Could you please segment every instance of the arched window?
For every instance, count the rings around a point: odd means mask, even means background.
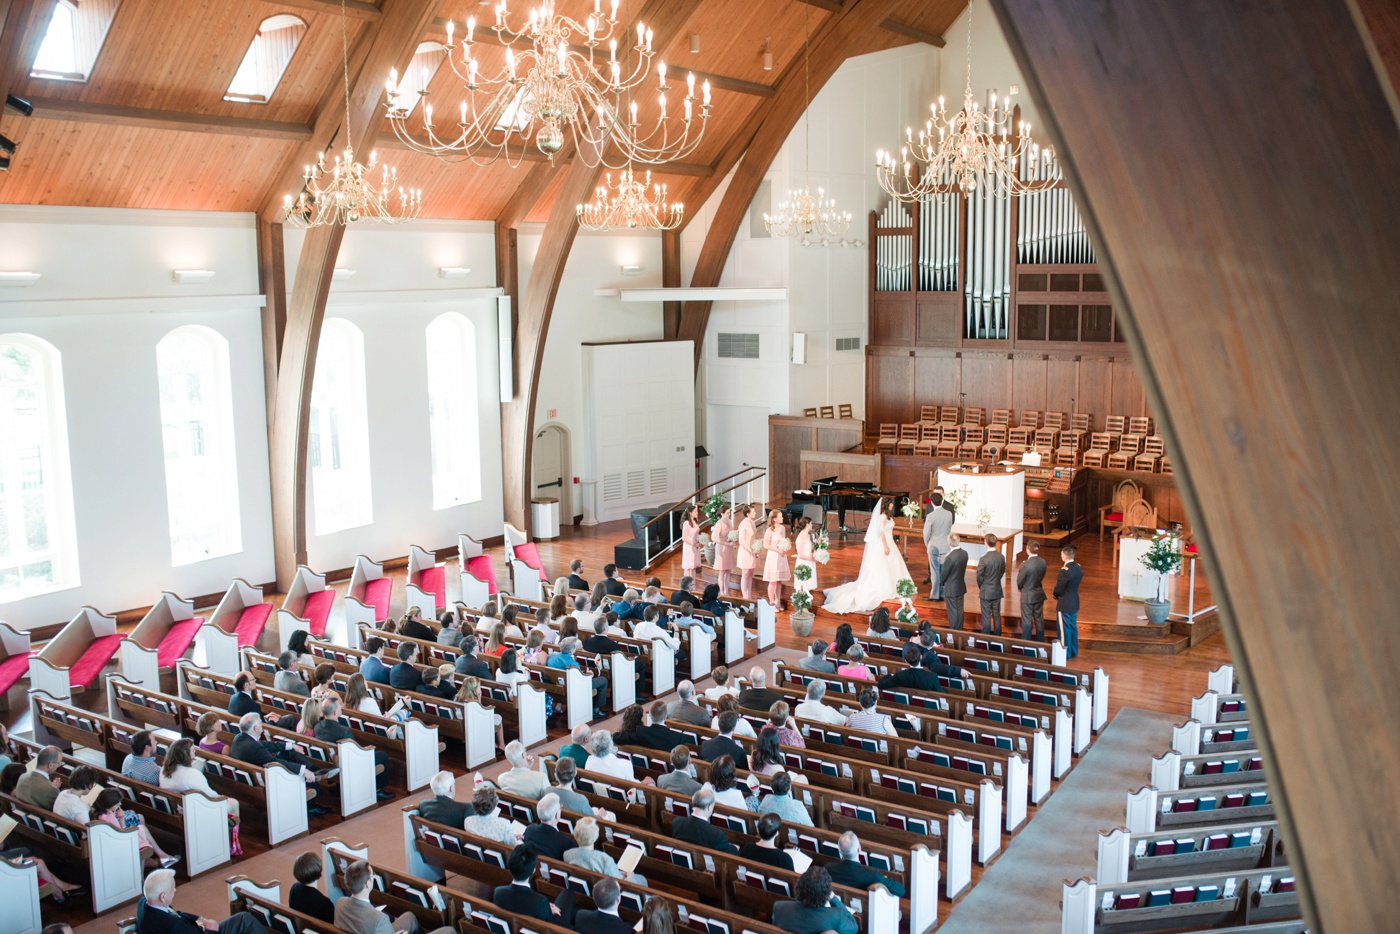
[[[84,81],[89,77],[115,15],[119,0],[61,0],[53,5],[53,11],[30,72],[34,77],[57,80]]]
[[[254,103],[268,103],[307,28],[302,20],[292,14],[277,14],[262,21],[224,97],[227,101]]]
[[[433,479],[433,509],[441,509],[481,500],[480,439],[475,335],[472,323],[460,313],[445,313],[434,319],[426,328],[428,393]]]
[[[60,354],[51,344],[27,334],[0,335],[0,603],[78,585],[79,578]]]
[[[168,333],[156,347],[172,565],[179,566],[242,551],[228,343],[219,333],[202,326],[185,326]]]
[[[366,394],[366,378],[363,332],[345,319],[328,318],[324,321],[317,353],[310,414],[309,460],[314,502],[315,534],[319,535],[370,524],[373,520]]]

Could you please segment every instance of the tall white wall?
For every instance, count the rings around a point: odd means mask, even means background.
[[[77,539],[79,586],[0,605],[0,618],[21,629],[68,620],[85,603],[109,612],[150,604],[163,589],[190,596],[223,590],[234,575],[260,583],[274,576],[255,233],[251,215],[7,206],[0,208],[0,269],[41,273],[34,287],[0,290],[0,333],[29,333],[52,343],[61,353]],[[229,342],[242,552],[179,567],[171,563],[155,344],[169,331],[191,323],[218,330]],[[170,281],[173,268],[209,268],[218,273],[208,285],[182,286]]]

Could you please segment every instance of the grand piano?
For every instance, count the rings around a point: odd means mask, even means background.
[[[894,499],[898,508],[908,496],[906,491],[879,490],[874,483],[843,481],[834,476],[813,481],[809,490],[794,490],[793,499],[786,511],[791,515],[800,515],[804,506],[810,503],[818,503],[826,514],[835,509],[838,516],[838,528],[844,532],[854,531],[846,525],[846,511],[869,512],[874,510],[880,498],[889,497]]]

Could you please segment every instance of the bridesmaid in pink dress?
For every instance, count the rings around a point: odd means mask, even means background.
[[[715,546],[715,556],[714,565],[718,578],[719,591],[721,596],[727,595],[728,591],[730,573],[735,566],[736,551],[735,544],[728,540],[729,533],[734,529],[731,514],[731,507],[724,505],[712,529],[712,535]]]
[[[756,562],[753,545],[757,532],[753,518],[757,509],[752,504],[741,507],[742,517],[738,529],[737,566],[741,572],[740,591],[743,598],[747,600],[752,598],[753,581],[755,576]]]
[[[702,549],[699,541],[700,529],[700,511],[698,505],[692,505],[685,512],[682,524],[682,575],[699,578],[702,561]]]
[[[791,579],[791,570],[788,563],[787,553],[781,549],[781,544],[787,544],[786,528],[784,522],[784,513],[780,510],[775,509],[770,512],[763,541],[766,554],[763,577],[768,584],[768,601],[776,609],[781,608],[781,596],[784,582]]]

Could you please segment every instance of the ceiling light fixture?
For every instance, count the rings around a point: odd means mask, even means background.
[[[204,269],[177,269],[172,271],[172,281],[181,284],[200,284],[209,282],[215,275],[215,271]]]
[[[17,271],[15,272],[0,272],[0,286],[11,287],[24,287],[34,285],[41,277],[39,273],[30,271]]]
[[[579,225],[588,230],[640,229],[671,230],[679,226],[683,220],[684,208],[682,203],[667,203],[667,186],[652,183],[650,170],[645,171],[644,180],[636,180],[630,162],[620,173],[614,190],[611,172],[606,174],[605,184],[596,187],[594,199],[588,203],[578,205],[576,211]]]
[[[438,272],[439,278],[446,279],[459,279],[467,277],[472,272],[471,268],[463,267],[439,267]]]

